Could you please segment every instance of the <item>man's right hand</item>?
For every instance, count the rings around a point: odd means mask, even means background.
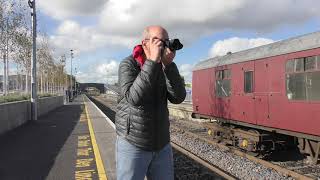
[[[161,58],[162,51],[163,47],[163,43],[160,39],[156,38],[155,39],[154,37],[149,40],[149,52],[145,52],[147,59],[151,60],[158,63],[160,62]]]

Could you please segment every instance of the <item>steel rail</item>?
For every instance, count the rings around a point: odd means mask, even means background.
[[[227,150],[241,157],[247,158],[248,159],[252,161],[260,164],[266,167],[273,169],[278,172],[284,175],[287,175],[299,180],[313,180],[313,179],[309,177],[298,173],[280,166],[264,160],[258,158],[241,151],[234,147],[229,147],[225,145],[215,142],[206,138],[200,136],[196,134],[186,130],[173,125],[171,125],[171,128],[173,128],[177,130],[181,130],[185,133],[189,135],[204,141],[212,145],[217,146],[222,149]]]
[[[184,148],[172,141],[171,142],[172,147],[181,153],[192,159],[210,170],[215,173],[224,178],[230,180],[234,180],[239,179],[229,173],[225,171],[224,171],[218,167],[215,166],[205,160],[204,160],[198,156],[194,154],[188,150]]]
[[[246,158],[252,161],[262,165],[268,168],[273,169],[278,172],[284,175],[293,177],[294,178],[300,180],[313,180],[313,178],[300,174],[292,170],[286,168],[258,158],[249,154],[246,153],[240,150],[235,147],[230,147],[201,136],[198,135],[185,129],[177,127],[177,126],[171,124],[170,127],[175,129],[180,130],[189,135],[204,141],[208,143],[209,144],[219,147],[221,149],[223,149],[242,157]],[[182,153],[193,159],[206,167],[214,172],[217,172],[219,168],[215,169],[212,170],[210,166],[215,167],[212,165],[205,165],[200,162],[202,159],[203,163],[209,163],[185,149],[173,142],[171,142],[172,146],[176,149]],[[224,177],[223,173],[225,173],[220,169],[221,173],[221,177],[222,175]],[[237,179],[234,177],[230,176],[231,179]],[[220,175],[219,172],[218,175]],[[182,152],[181,151],[185,150]],[[197,160],[195,159],[198,158]]]

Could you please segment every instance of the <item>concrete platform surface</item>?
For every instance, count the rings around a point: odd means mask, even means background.
[[[75,101],[61,107],[45,116],[41,117],[35,122],[30,122],[5,134],[0,136],[0,179],[3,180],[37,180],[50,179],[48,180],[95,179],[115,179],[115,159],[114,148],[116,135],[113,127],[89,99],[84,96],[78,96]]]
[[[112,121],[93,103],[88,99],[90,98],[85,97],[86,106],[87,106],[90,117],[91,118],[94,131],[97,142],[105,169],[108,180],[115,180],[116,178],[116,169],[115,150],[116,136],[115,127]]]

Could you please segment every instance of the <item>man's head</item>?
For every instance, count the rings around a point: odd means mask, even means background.
[[[169,41],[168,33],[163,27],[159,26],[150,26],[146,28],[145,29],[143,33],[142,45],[144,53],[145,58],[156,62],[162,62],[162,64],[166,66],[172,62],[175,56],[175,50],[170,51],[172,50],[169,49],[167,44]]]
[[[150,39],[158,39],[164,42],[164,41],[169,39],[168,34],[168,33],[163,27],[159,26],[149,26],[144,29],[142,37],[142,44],[144,51],[146,48],[149,49],[149,45]]]

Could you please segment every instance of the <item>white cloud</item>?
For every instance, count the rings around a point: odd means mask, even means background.
[[[102,9],[105,3],[107,3],[107,0],[89,0],[91,1],[85,0],[53,0],[55,1],[49,0],[39,0],[41,1],[37,1],[40,10],[53,18],[62,19],[69,17],[78,16],[97,15]]]
[[[185,0],[178,0],[174,1],[168,0],[157,1],[153,0],[111,0],[106,5],[100,17],[101,24],[107,32],[111,32],[128,36],[135,36],[139,35],[144,27],[151,24],[159,24],[167,27],[170,32],[170,30],[176,31],[187,33],[198,31],[205,31],[208,29],[203,29],[203,25],[207,26],[211,24],[210,19],[218,19],[221,15],[229,13],[238,8],[243,0],[217,1],[205,0],[200,3],[195,0],[183,1]]]
[[[132,47],[129,45],[134,44],[133,42],[137,40],[133,38],[128,38],[120,36],[112,35],[101,32],[97,27],[91,26],[82,27],[79,23],[71,20],[64,20],[57,29],[56,35],[51,35],[50,38],[51,43],[59,54],[67,52],[71,49],[73,49],[78,53],[92,52],[100,48],[110,49],[120,47]]]
[[[233,53],[236,52],[243,50],[252,48],[267,44],[274,42],[275,41],[271,39],[261,38],[255,38],[251,39],[245,38],[234,37],[232,38],[227,39],[223,40],[220,40],[214,43],[211,48],[209,52],[209,57],[220,56],[226,55],[228,51]]]
[[[109,76],[114,76],[118,75],[118,69],[119,63],[113,60],[108,63],[106,63],[102,64],[97,67],[97,72],[104,75]]]
[[[183,42],[189,42],[202,36],[226,29],[239,30],[246,30],[262,32],[266,32],[283,25],[292,24],[299,24],[305,22],[310,19],[319,16],[319,12],[315,7],[320,6],[320,1],[312,0],[301,1],[291,0],[283,0],[280,2],[276,0],[264,0],[260,1],[250,0],[202,0],[200,4],[198,0],[177,0],[173,1],[169,0],[163,0],[159,1],[151,0],[110,0],[105,6],[100,16],[100,23],[106,32],[125,37],[137,37],[145,26],[152,24],[158,24],[162,25],[168,29],[171,35],[182,38]]]
[[[262,35],[282,26],[291,25],[301,25],[309,20],[319,18],[320,11],[316,8],[320,6],[320,1],[314,0],[306,0],[302,1],[292,0],[262,0],[258,1],[254,0],[202,0],[200,4],[198,0],[173,0],[93,0],[89,2],[82,0],[58,0],[54,1],[42,0],[39,3],[39,10],[52,17],[60,19],[61,23],[54,34],[50,35],[50,41],[53,45],[57,54],[62,54],[67,52],[71,49],[75,49],[75,53],[91,53],[101,49],[106,53],[115,49],[122,48],[131,48],[137,43],[144,27],[148,25],[156,24],[164,26],[168,31],[171,37],[180,38],[183,44],[188,46],[188,44],[201,37],[226,30],[238,31],[243,30],[257,33]],[[209,52],[210,56],[223,55],[230,51],[234,52],[273,42],[273,40],[261,38],[254,39],[236,38],[231,38],[223,41],[219,41],[214,44]],[[84,82],[94,82],[98,81],[103,82],[109,81],[113,82],[117,82],[117,74],[109,76],[101,72],[108,70],[111,61],[105,64],[100,64],[93,68],[94,71],[79,73],[79,77]],[[80,20],[78,23],[70,18],[87,15],[97,17],[98,19],[97,24],[88,26],[82,25]],[[188,64],[182,64],[179,69],[182,75],[185,76],[187,81],[191,81],[191,73],[192,65]]]
[[[76,75],[77,80],[82,83],[87,83],[91,82],[104,83],[113,84],[117,82],[118,82],[118,76],[119,62],[115,60],[106,60],[108,61],[104,61],[104,63],[99,63],[92,66],[88,68],[88,70],[84,72],[78,72]],[[183,64],[178,66],[180,74],[184,77],[186,82],[191,82],[192,80],[192,71],[193,65],[189,64]]]
[[[92,26],[82,26],[76,22],[68,20],[64,20],[57,30],[56,34],[51,38],[57,48],[65,47],[72,48],[76,48],[82,51],[89,52],[102,47],[132,47],[135,43],[139,42],[139,38],[144,27],[153,24],[158,24],[164,26],[169,32],[170,36],[180,38],[185,45],[201,37],[228,29],[235,31],[240,30],[247,30],[260,33],[270,32],[276,28],[286,25],[298,25],[307,22],[308,20],[318,18],[320,14],[316,7],[320,7],[320,1],[312,0],[297,1],[295,0],[264,0],[259,1],[251,0],[204,0],[200,3],[196,0],[176,0],[174,1],[168,0],[95,0],[87,3],[83,0],[59,0],[55,1],[43,0],[39,1],[40,7],[48,14],[52,16],[66,17],[70,17],[78,15],[96,15],[99,19],[97,24]]]
[[[86,83],[92,82],[103,83],[113,84],[117,82],[118,80],[118,72],[119,62],[118,62],[114,60],[109,60],[104,63],[98,64],[96,64],[88,69],[86,72],[78,72],[76,76],[79,81],[79,82]]]
[[[91,27],[81,27],[77,22],[69,20],[67,20],[62,22],[62,24],[58,27],[56,35],[51,35],[50,39],[55,48],[64,50],[75,49],[79,52],[88,52],[96,49],[101,46],[104,42],[106,38],[105,37],[95,33],[95,30]],[[101,37],[97,37],[97,35],[99,36]]]
[[[189,64],[183,64],[178,67],[180,75],[182,75],[184,77],[185,81],[186,82],[191,83],[192,79],[192,71],[193,65]]]

